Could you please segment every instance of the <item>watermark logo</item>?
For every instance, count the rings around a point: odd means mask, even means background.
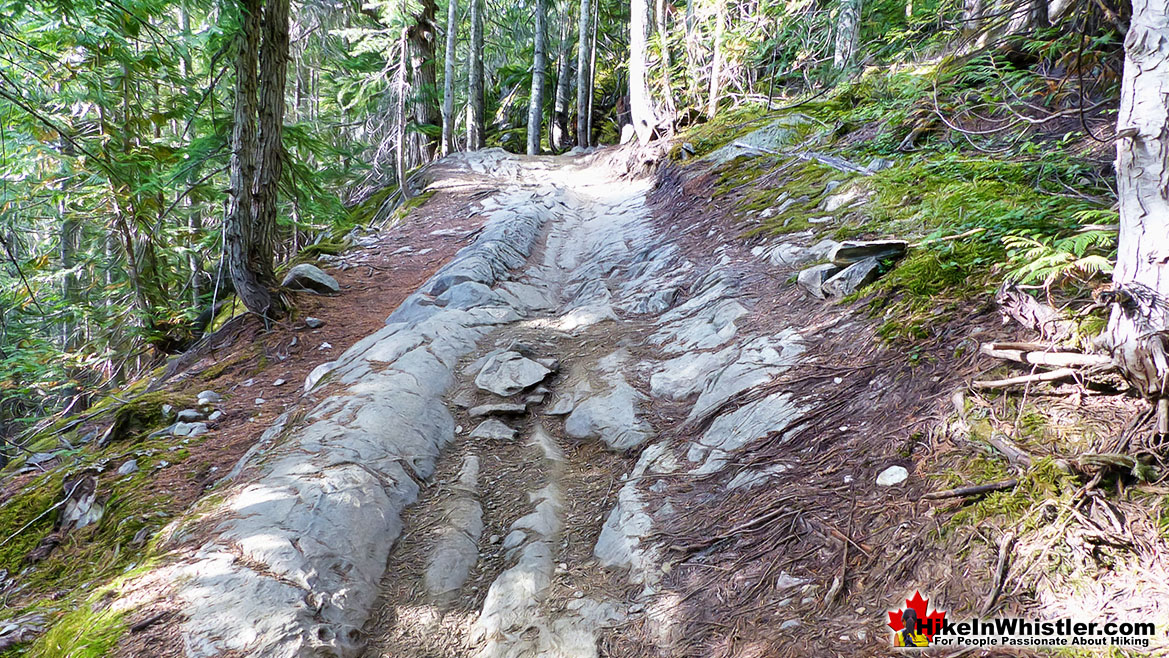
[[[1060,647],[1131,647],[1148,648],[1158,636],[1153,622],[1126,619],[1108,620],[1084,620],[1068,618],[1042,619],[1023,617],[1008,617],[949,619],[945,611],[930,608],[930,602],[916,590],[913,597],[905,600],[905,607],[889,611],[887,625],[893,631],[892,646],[903,648],[928,647],[1018,647],[1037,648]]]
[[[919,591],[915,591],[913,598],[905,600],[906,606],[895,611],[888,611],[889,619],[888,625],[893,631],[893,647],[925,647],[930,645],[935,635],[944,622],[946,613],[938,610],[928,611],[929,600],[922,597]]]

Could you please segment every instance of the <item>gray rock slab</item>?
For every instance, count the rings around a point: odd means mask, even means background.
[[[880,275],[880,262],[875,258],[867,258],[850,265],[823,282],[822,289],[826,294],[838,297],[848,296],[860,288],[876,280]]]
[[[717,352],[690,352],[678,357],[662,362],[650,379],[650,393],[655,397],[678,401],[685,399],[699,392],[713,373],[733,361],[737,355],[737,350],[730,348]]]
[[[516,415],[525,413],[527,409],[527,405],[518,403],[496,403],[492,404],[486,404],[473,407],[468,410],[469,417],[478,417],[492,415]]]
[[[762,336],[744,345],[735,361],[718,372],[706,382],[688,417],[687,422],[706,417],[732,397],[767,382],[795,362],[805,349],[803,342],[798,333],[793,330],[787,330],[773,337]]]
[[[611,388],[603,394],[590,397],[576,405],[565,421],[565,432],[569,437],[579,439],[599,439],[614,450],[623,451],[640,445],[652,436],[652,427],[639,416],[639,407],[646,397],[618,376],[610,382]]]
[[[891,258],[899,258],[905,255],[908,248],[908,242],[901,240],[877,240],[873,241],[845,241],[834,247],[828,255],[829,259],[835,264],[843,267],[866,259],[873,258],[880,260]]]
[[[302,263],[291,268],[282,281],[281,286],[294,290],[303,290],[323,294],[331,294],[340,292],[340,287],[335,279],[316,266],[306,263]]]
[[[552,371],[547,367],[516,352],[509,351],[492,356],[484,365],[475,379],[475,383],[479,388],[504,397],[513,395],[544,380]]]
[[[488,419],[478,425],[469,435],[472,438],[496,441],[509,441],[514,440],[517,431],[501,421],[494,419]]]

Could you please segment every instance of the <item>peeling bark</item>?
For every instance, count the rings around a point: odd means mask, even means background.
[[[1149,397],[1164,398],[1169,391],[1169,364],[1165,331],[1169,324],[1169,200],[1169,114],[1165,100],[1169,92],[1169,7],[1162,1],[1134,0],[1131,26],[1125,38],[1126,55],[1117,130],[1117,169],[1120,224],[1118,259],[1113,275],[1112,312],[1104,338],[1123,373]]]

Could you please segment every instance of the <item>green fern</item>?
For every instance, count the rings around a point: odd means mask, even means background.
[[[1004,236],[1003,242],[1008,251],[1008,281],[1021,284],[1040,283],[1046,288],[1070,282],[1087,283],[1097,276],[1111,274],[1115,260],[1117,233],[1112,229],[1092,227],[1067,237],[1037,236],[1033,234],[1021,233]],[[1092,220],[1111,219],[1116,215],[1110,211],[1084,211],[1076,215],[1082,226]]]

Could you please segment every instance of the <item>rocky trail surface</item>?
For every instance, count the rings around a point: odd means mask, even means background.
[[[870,330],[794,286],[790,266],[822,259],[822,245],[758,245],[752,250],[716,217],[694,217],[680,185],[614,175],[605,154],[533,160],[490,150],[450,157],[431,168],[431,188],[469,194],[482,226],[462,233],[468,243],[389,316],[384,326],[311,374],[305,388],[322,400],[307,412],[279,418],[229,478],[233,484],[205,501],[197,521],[176,525],[166,539],[179,556],[141,581],[162,584],[186,656],[417,656],[807,655],[841,645],[849,655],[885,653],[884,615],[927,552],[923,524],[905,524],[905,473],[889,466],[912,466],[885,432],[918,424],[948,381],[927,367],[907,379],[872,344]]]

